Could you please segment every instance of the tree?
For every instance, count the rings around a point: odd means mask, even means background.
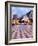
[[[13,19],[17,19],[17,15],[15,13],[13,16]]]

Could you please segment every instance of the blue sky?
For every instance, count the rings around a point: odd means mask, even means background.
[[[21,16],[26,14],[27,13],[31,10],[32,10],[32,8],[24,7],[11,7],[12,15],[13,18],[13,14],[17,14],[19,18],[20,16],[21,18]]]

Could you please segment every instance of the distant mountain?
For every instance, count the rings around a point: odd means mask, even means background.
[[[13,19],[19,19],[19,20],[23,19],[23,16],[19,17],[15,14],[13,15]]]
[[[33,11],[32,10],[30,11],[26,14],[27,16],[28,17],[32,19],[33,15]]]
[[[29,17],[27,18],[32,19],[33,10],[32,12],[32,10],[30,11],[26,14],[21,16],[21,17],[18,18],[18,15],[14,14],[13,17],[13,19],[17,19],[22,20],[24,18]]]
[[[32,10],[27,13],[27,14],[21,16],[23,17],[20,17],[20,20],[25,19],[29,19],[27,18],[32,19],[33,17],[32,18],[33,11]]]

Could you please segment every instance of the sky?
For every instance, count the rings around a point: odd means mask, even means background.
[[[13,18],[13,14],[17,14],[19,18],[20,17],[24,15],[30,11],[31,9],[32,11],[32,8],[26,7],[11,7],[11,14]]]

